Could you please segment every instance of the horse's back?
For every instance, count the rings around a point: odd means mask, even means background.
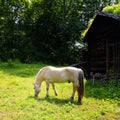
[[[59,68],[51,66],[47,66],[44,74],[45,79],[50,81],[51,82],[62,82],[73,81],[78,79],[78,77],[79,73],[78,75],[79,69],[78,68],[72,67],[61,67]]]
[[[44,74],[45,79],[50,81],[51,82],[65,82],[68,78],[68,77],[65,72],[64,68],[59,68],[51,66],[47,66],[46,68],[46,72]]]

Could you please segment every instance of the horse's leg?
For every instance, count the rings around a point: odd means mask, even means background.
[[[74,99],[75,93],[77,89],[77,86],[74,82],[73,85],[73,92],[71,98],[73,101]]]
[[[53,82],[52,85],[54,92],[57,97],[58,93],[54,84]]]
[[[46,81],[46,97],[49,97],[49,83],[50,82]]]
[[[81,96],[80,91],[78,86],[77,90],[78,94],[78,103],[81,103],[81,98],[82,100]]]

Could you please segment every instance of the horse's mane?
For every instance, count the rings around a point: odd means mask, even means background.
[[[36,81],[39,76],[47,67],[44,67],[40,69],[36,76]]]

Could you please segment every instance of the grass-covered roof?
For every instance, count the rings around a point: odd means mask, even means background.
[[[95,19],[90,20],[88,27],[83,33],[82,36],[86,42],[87,39],[90,39],[90,37],[94,37],[94,36],[99,34],[100,33],[109,31],[109,27],[107,30],[107,26],[114,26],[111,24],[114,24],[116,20],[119,22],[120,22],[120,3],[112,6],[108,6],[104,8],[102,12],[98,12],[98,14],[93,18]],[[107,31],[104,31],[104,30],[106,26]]]
[[[115,14],[120,15],[120,3],[112,6],[108,6],[103,9],[103,12],[107,12]]]

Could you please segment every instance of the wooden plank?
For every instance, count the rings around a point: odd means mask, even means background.
[[[108,78],[109,68],[109,62],[108,64],[109,61],[109,57],[108,59],[109,55],[109,48],[108,43],[108,39],[106,39],[106,74]]]
[[[90,70],[91,70],[91,71],[96,73],[97,72],[101,72],[103,73],[107,70],[105,68],[101,68],[99,67],[100,68],[95,67],[97,68],[93,67],[92,69],[92,66]]]

